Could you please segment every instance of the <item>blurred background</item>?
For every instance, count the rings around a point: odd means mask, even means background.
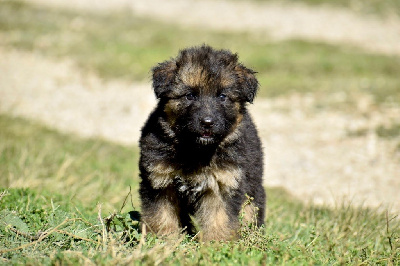
[[[249,107],[262,137],[265,155],[265,185],[270,188],[280,187],[307,203],[334,205],[347,201],[357,205],[389,208],[396,212],[400,211],[400,6],[399,0],[371,1],[288,0],[284,1],[252,0],[197,1],[169,0],[122,0],[106,1],[72,0],[66,1],[54,0],[1,1],[0,8],[0,188],[24,187],[57,192],[90,204],[105,202],[105,209],[118,207],[132,186],[133,204],[138,206],[137,189],[139,180],[137,167],[138,153],[137,143],[142,125],[156,103],[151,87],[151,68],[160,62],[176,56],[179,50],[188,46],[206,44],[238,53],[241,62],[256,71],[260,86],[257,100]]]

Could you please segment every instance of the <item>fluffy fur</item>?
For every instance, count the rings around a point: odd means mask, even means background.
[[[174,234],[185,229],[189,232],[193,231],[193,219],[198,226],[203,240],[228,240],[236,237],[239,221],[240,211],[244,210],[244,220],[260,225],[264,223],[265,195],[262,183],[263,165],[263,157],[260,140],[256,129],[246,108],[246,104],[252,102],[257,92],[258,84],[253,71],[239,63],[237,55],[225,50],[215,50],[205,45],[182,50],[177,57],[159,64],[153,68],[153,87],[159,103],[143,127],[140,142],[141,154],[139,166],[141,179],[140,194],[142,205],[142,219],[148,230],[160,235]],[[247,195],[253,198],[251,205],[245,205]]]

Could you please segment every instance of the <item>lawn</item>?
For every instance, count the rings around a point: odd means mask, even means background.
[[[279,188],[267,188],[269,200],[265,227],[260,230],[242,227],[240,240],[218,243],[202,243],[190,236],[183,235],[178,239],[162,239],[149,234],[145,236],[138,231],[138,213],[140,209],[137,192],[138,182],[137,162],[139,157],[137,147],[126,147],[99,140],[90,140],[62,134],[31,122],[2,115],[0,119],[0,188],[0,263],[7,264],[155,264],[209,264],[213,263],[254,265],[262,263],[313,264],[378,264],[395,265],[400,263],[400,222],[390,214],[366,208],[353,208],[348,204],[339,204],[334,208],[321,207],[305,205]]]

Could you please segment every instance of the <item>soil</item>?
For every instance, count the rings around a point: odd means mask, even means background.
[[[319,100],[312,95],[294,95],[271,99],[258,99],[249,107],[257,125],[264,145],[265,161],[265,185],[283,187],[300,199],[318,204],[339,205],[345,201],[358,205],[389,208],[396,213],[400,213],[400,159],[391,141],[378,138],[374,130],[376,126],[400,117],[400,106],[377,108],[369,95],[359,95],[354,113],[329,109],[316,109]],[[52,60],[35,53],[0,48],[0,112],[36,120],[61,131],[85,137],[97,137],[127,145],[137,144],[141,126],[156,103],[150,84],[137,84],[119,80],[105,81],[94,74],[83,73],[70,60]],[[212,28],[226,28],[230,30],[264,30],[277,38],[302,38],[349,44],[373,51],[396,54],[400,52],[399,22],[395,19],[383,21],[373,18],[361,17],[344,10],[325,8],[312,8],[299,5],[289,6],[274,4],[260,5],[246,2],[202,1],[169,1],[153,0],[144,2],[123,0],[105,1],[72,0],[68,1],[30,0],[37,3],[53,5],[64,8],[79,8],[95,10],[102,12],[112,9],[128,7],[137,13],[179,23]],[[334,94],[330,100],[339,103],[346,101],[346,95]],[[366,133],[350,137],[349,132],[365,129]],[[329,24],[332,19],[337,22]]]

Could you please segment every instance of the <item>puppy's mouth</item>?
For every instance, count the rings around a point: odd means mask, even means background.
[[[209,130],[204,130],[200,137],[197,137],[197,143],[201,144],[202,145],[209,145],[214,143],[215,141],[212,132]]]

